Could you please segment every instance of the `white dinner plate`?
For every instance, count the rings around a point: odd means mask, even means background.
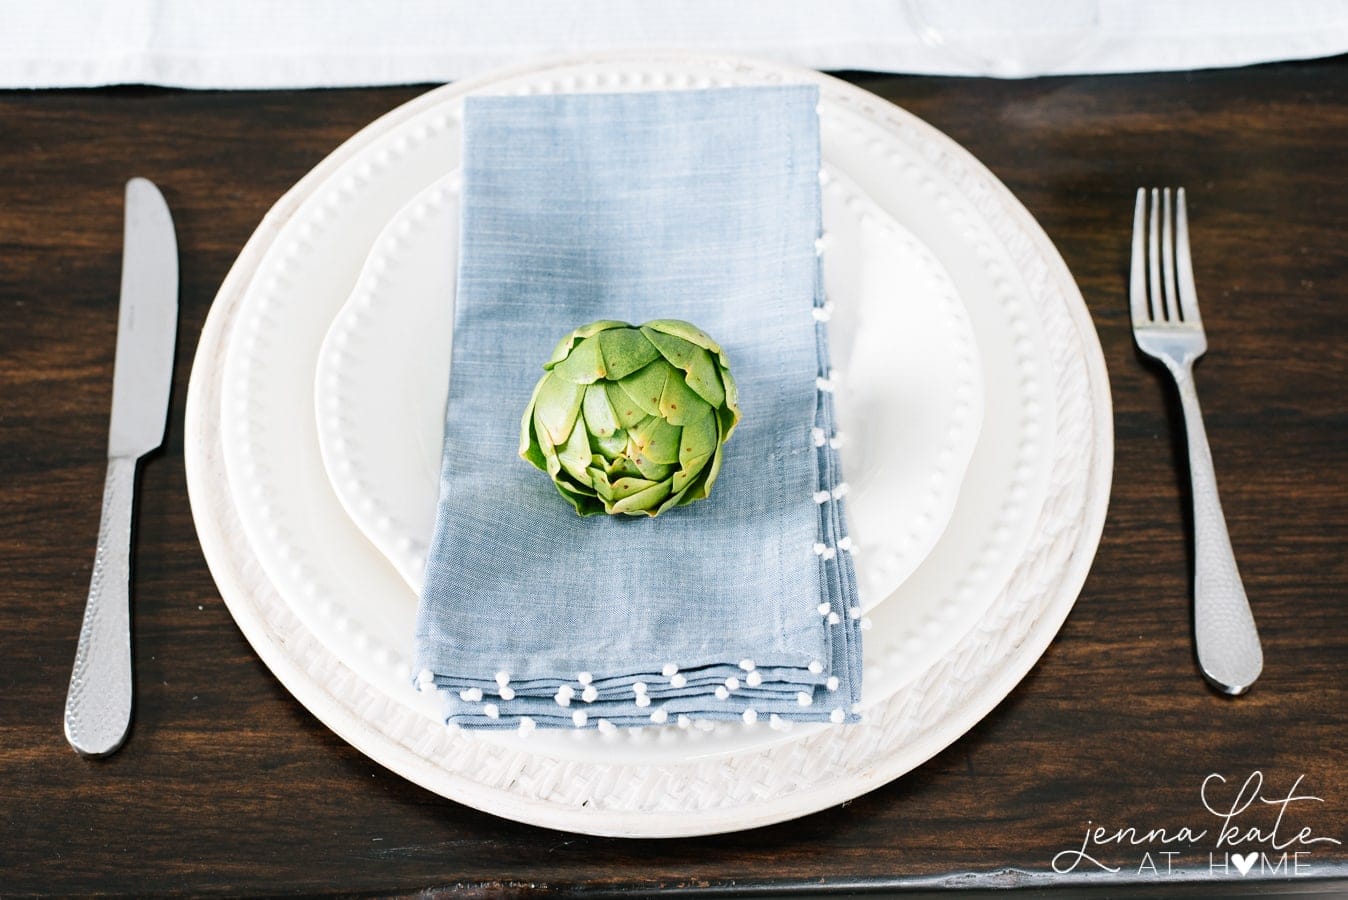
[[[190,495],[204,551],[230,610],[262,658],[302,703],[361,751],[431,790],[501,815],[569,830],[643,836],[710,833],[780,821],[844,800],[897,776],[951,742],[1002,699],[1042,653],[1071,607],[1096,548],[1107,499],[1111,460],[1109,404],[1103,361],[1080,294],[1043,232],[999,182],[949,139],[888,103],[822,75],[754,61],[672,53],[593,57],[530,66],[439,89],[390,113],[347,142],[284,196],[255,233],[222,287],[202,338],[189,394],[187,449]],[[361,604],[403,581],[348,518],[323,472],[313,409],[313,377],[323,335],[349,296],[379,232],[409,200],[457,166],[458,112],[467,93],[685,88],[814,80],[820,85],[823,156],[926,246],[949,273],[972,323],[986,398],[983,426],[948,529],[959,541],[941,540],[896,594],[912,590],[912,602],[882,601],[866,644],[867,714],[856,726],[734,730],[634,729],[610,739],[579,732],[542,739],[447,730],[405,690],[401,671],[411,644],[394,611],[377,622],[363,616]]]
[[[982,419],[982,381],[971,324],[950,278],[931,253],[840,173],[826,169],[822,195],[824,285],[831,308],[829,330],[843,445],[840,450],[849,487],[848,515],[863,610],[868,611],[895,591],[923,559],[947,527]],[[329,481],[354,524],[398,570],[411,590],[403,592],[404,630],[411,627],[435,520],[440,476],[443,423],[449,384],[457,258],[460,175],[456,170],[425,189],[395,215],[378,237],[351,295],[337,315],[319,351],[315,392],[319,444]],[[904,510],[924,514],[919,528],[897,527]]]

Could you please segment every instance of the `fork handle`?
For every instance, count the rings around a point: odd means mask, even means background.
[[[1263,657],[1257,629],[1237,567],[1218,493],[1214,468],[1190,364],[1173,368],[1185,419],[1194,509],[1195,553],[1194,626],[1197,657],[1205,678],[1217,689],[1232,696],[1246,692],[1262,671]]]
[[[97,757],[112,754],[122,745],[130,724],[133,689],[131,659],[129,610],[130,541],[136,458],[110,458],[104,488],[99,535],[87,601],[65,707],[64,722],[66,738],[80,755]]]

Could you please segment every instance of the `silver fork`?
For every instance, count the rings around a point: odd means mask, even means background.
[[[1197,657],[1205,678],[1216,688],[1232,696],[1245,692],[1261,673],[1263,658],[1257,630],[1237,568],[1219,499],[1212,459],[1193,379],[1192,364],[1208,349],[1198,307],[1190,251],[1184,188],[1178,188],[1172,215],[1171,189],[1151,189],[1149,210],[1147,189],[1137,190],[1131,260],[1130,300],[1133,334],[1140,350],[1165,364],[1177,384],[1185,419],[1194,507],[1195,553],[1194,628]]]

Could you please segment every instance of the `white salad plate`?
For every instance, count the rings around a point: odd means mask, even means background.
[[[594,56],[533,65],[439,88],[391,112],[350,139],[297,184],[265,217],[222,286],[201,339],[189,389],[186,458],[194,517],[206,557],[230,611],[260,656],[297,699],[344,739],[392,770],[447,797],[507,817],[566,830],[632,836],[692,835],[755,827],[837,804],[903,774],[953,741],[994,707],[1037,661],[1070,610],[1095,553],[1105,513],[1112,463],[1110,408],[1103,358],[1080,293],[1051,243],[1007,189],[953,141],[889,103],[824,75],[751,60],[672,52]],[[958,494],[943,532],[917,510],[897,510],[891,530],[940,533],[897,589],[873,598],[872,627],[866,634],[863,722],[850,726],[644,728],[603,736],[593,731],[482,733],[446,729],[435,704],[409,688],[413,598],[405,580],[349,516],[327,475],[318,434],[326,403],[315,401],[322,340],[350,299],[359,323],[362,271],[384,230],[413,200],[457,169],[462,101],[467,94],[676,89],[784,82],[819,83],[823,159],[929,254],[948,276],[974,336],[967,363],[982,377],[983,413],[967,471],[954,456],[926,474],[934,486],[953,478]],[[886,386],[863,371],[840,373],[853,410],[843,425],[865,449],[865,425],[888,413]],[[849,480],[888,461],[845,456]],[[854,340],[884,339],[859,326]],[[352,496],[378,499],[359,486]]]
[[[983,384],[971,324],[951,280],[934,256],[841,173],[826,168],[821,193],[825,290],[831,306],[829,326],[844,467],[849,487],[848,515],[863,610],[868,611],[900,588],[946,529],[980,428]],[[407,583],[398,631],[409,634],[435,522],[450,366],[457,259],[460,172],[439,179],[398,212],[379,235],[351,295],[330,326],[318,356],[315,398],[319,444],[330,483],[353,523],[395,567]]]

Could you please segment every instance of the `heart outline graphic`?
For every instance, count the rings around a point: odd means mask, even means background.
[[[1254,865],[1258,858],[1258,854],[1253,851],[1243,855],[1239,854],[1232,854],[1230,858],[1242,877],[1246,876]]]

